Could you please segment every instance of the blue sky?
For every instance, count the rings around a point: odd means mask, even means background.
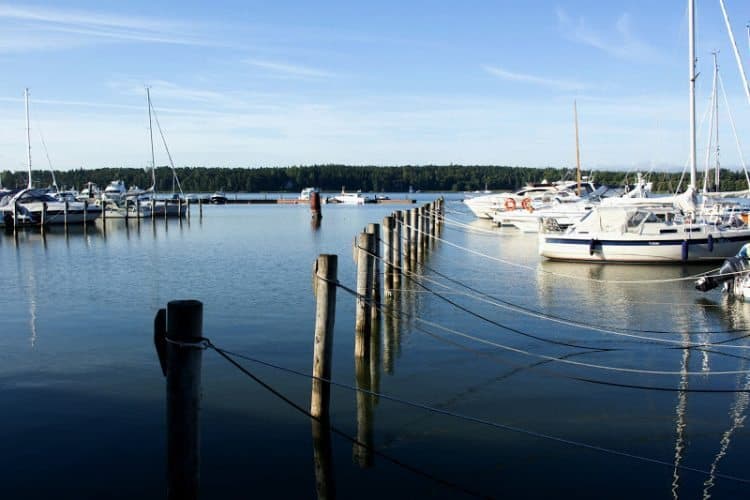
[[[392,165],[411,164],[489,164],[566,167],[575,164],[573,101],[578,103],[583,168],[590,169],[647,170],[682,170],[688,155],[687,4],[685,0],[645,1],[447,1],[309,2],[261,1],[168,2],[131,0],[127,2],[28,2],[0,4],[0,169],[25,169],[25,127],[23,88],[31,89],[32,163],[41,169],[51,163],[55,169],[110,166],[146,167],[150,160],[145,85],[151,86],[152,98],[176,166],[278,166],[329,163]],[[698,71],[699,165],[704,163],[708,131],[704,117],[711,89],[712,51],[718,49],[721,73],[745,158],[750,159],[750,112],[717,0],[698,0],[697,41]],[[745,0],[725,0],[745,65],[750,67],[750,51],[745,26],[750,16],[750,7]],[[721,165],[738,169],[741,163],[727,112],[721,107]],[[163,147],[157,147],[157,165],[167,163]]]

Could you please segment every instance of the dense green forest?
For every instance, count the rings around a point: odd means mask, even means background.
[[[373,166],[316,165],[266,168],[220,168],[188,167],[175,169],[184,192],[212,192],[218,190],[233,192],[296,192],[307,186],[315,186],[327,191],[338,191],[343,187],[351,191],[361,190],[367,192],[406,192],[411,188],[423,191],[471,191],[484,189],[499,190],[516,189],[530,182],[552,181],[562,179],[574,179],[575,171],[570,169],[487,166],[436,165],[379,167]],[[121,179],[129,186],[149,187],[151,183],[151,170],[127,168],[99,168],[56,171],[55,176],[59,187],[82,189],[90,181],[103,188],[112,180]],[[589,175],[598,183],[613,186],[621,186],[635,181],[635,174],[615,171],[596,171]],[[679,184],[681,173],[651,173],[649,178],[654,184],[654,190],[658,192],[673,192]],[[739,190],[748,189],[744,173],[721,170],[721,190]],[[4,171],[0,175],[4,188],[23,187],[27,182],[26,171]],[[169,167],[158,167],[156,173],[158,191],[168,192],[172,190],[173,176]],[[46,171],[33,171],[34,186],[48,186],[52,184],[52,175]]]

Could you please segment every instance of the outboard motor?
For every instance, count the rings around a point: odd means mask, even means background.
[[[726,259],[717,273],[699,278],[696,282],[695,289],[705,292],[713,289],[725,282],[738,277],[740,273],[750,269],[750,262],[747,257],[741,255],[740,251],[740,255]]]

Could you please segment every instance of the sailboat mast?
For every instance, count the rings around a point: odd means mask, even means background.
[[[695,51],[695,24],[694,20],[695,0],[688,0],[689,53],[689,78],[690,100],[690,187],[694,190],[696,189],[697,181],[696,146],[696,122],[695,83],[696,78],[695,71],[696,64]]]
[[[578,146],[578,106],[574,100],[573,102],[573,115],[575,119],[576,125],[576,178],[578,181],[578,190],[577,192],[578,196],[581,196],[581,151]]]
[[[30,130],[29,111],[29,90],[27,87],[24,94],[25,98],[26,126],[27,152],[28,183],[27,188],[32,189],[32,175],[31,152]]]
[[[714,190],[718,192],[720,189],[720,157],[719,134],[719,121],[718,76],[719,67],[718,66],[718,51],[713,51],[714,63],[714,80],[713,84],[714,88],[714,97],[715,129],[715,138],[716,142],[715,153],[715,167]]]
[[[152,190],[155,191],[156,190],[155,169],[155,159],[153,138],[152,121],[152,109],[150,97],[150,88],[146,86],[148,107],[149,123],[150,144],[151,154],[152,180]]]

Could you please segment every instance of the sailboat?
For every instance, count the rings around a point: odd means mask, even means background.
[[[140,190],[127,193],[123,196],[128,210],[137,212],[139,217],[159,216],[180,217],[185,213],[182,206],[183,194],[167,144],[154,110],[150,95],[150,88],[146,87],[149,122],[149,135],[150,143],[152,184],[148,189],[141,191]],[[153,132],[153,125],[154,117],[168,156],[173,176],[173,193],[170,199],[156,199],[156,174]],[[180,194],[174,192],[175,185],[179,188]]]
[[[596,207],[565,232],[543,230],[539,236],[539,254],[549,259],[558,260],[611,262],[687,262],[721,260],[736,254],[745,243],[750,242],[750,229],[741,219],[731,212],[706,217],[701,208],[702,201],[696,191],[695,76],[695,41],[694,0],[688,0],[689,22],[690,154],[690,185],[685,192],[676,197],[673,206],[652,205]]]
[[[0,199],[0,209],[4,225],[9,227],[24,226],[35,226],[53,224],[78,224],[91,222],[101,215],[101,208],[94,206],[89,206],[85,203],[72,201],[61,201],[49,195],[46,189],[37,189],[33,187],[32,174],[30,130],[29,121],[29,91],[27,87],[24,93],[25,100],[26,120],[27,158],[28,180],[26,188],[7,192]]]

